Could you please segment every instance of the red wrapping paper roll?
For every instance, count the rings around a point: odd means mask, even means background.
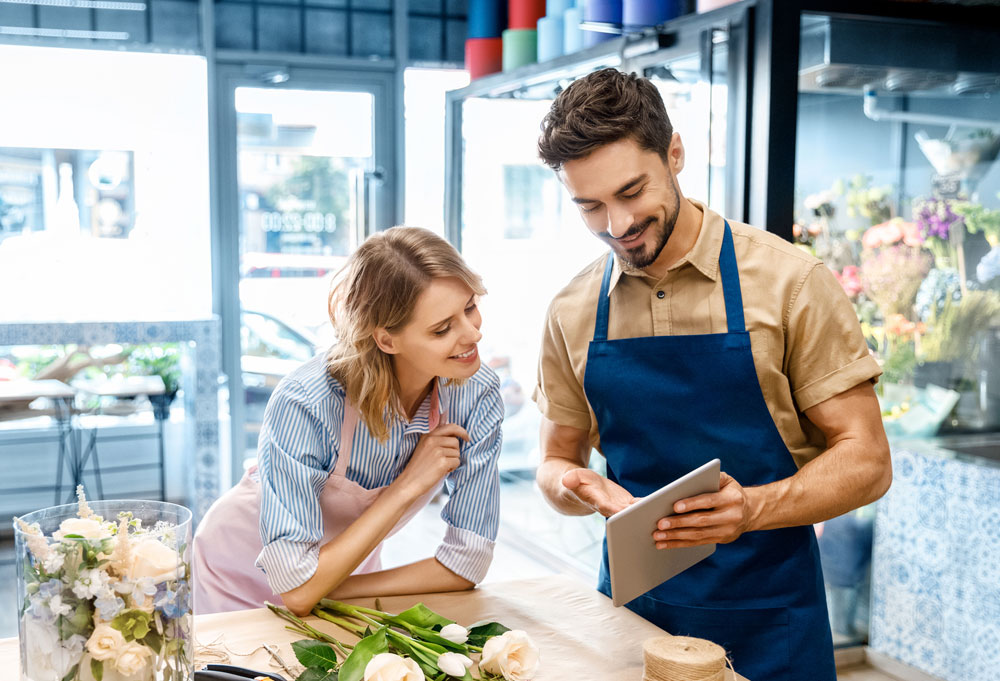
[[[546,15],[546,4],[545,0],[509,0],[508,9],[508,28],[513,29],[528,29],[535,30],[537,26],[537,20]]]
[[[502,56],[503,52],[502,39],[498,38],[471,38],[466,40],[465,49],[465,64],[472,80],[483,76],[502,71]]]

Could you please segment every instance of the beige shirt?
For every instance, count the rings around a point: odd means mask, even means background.
[[[862,382],[876,379],[882,372],[865,343],[854,309],[831,271],[818,260],[774,234],[730,221],[754,363],[764,398],[776,427],[799,467],[825,450],[825,435],[802,414],[807,409]],[[703,214],[701,230],[692,249],[658,282],[641,270],[630,270],[616,257],[610,289],[609,339],[727,332],[724,295],[718,266],[725,220],[699,202],[691,201]],[[589,343],[593,339],[597,302],[607,256],[603,256],[583,269],[555,298],[549,308],[539,361],[538,383],[533,396],[543,414],[551,421],[589,431],[592,446],[600,450],[597,422],[583,389]]]

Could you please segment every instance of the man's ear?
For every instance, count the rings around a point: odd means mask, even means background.
[[[673,132],[668,151],[668,162],[671,169],[675,175],[683,170],[685,159],[685,151],[679,132]]]
[[[397,354],[398,350],[395,345],[393,336],[388,330],[382,327],[378,327],[373,334],[373,338],[378,348],[387,354]]]

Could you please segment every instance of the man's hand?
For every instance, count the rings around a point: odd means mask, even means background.
[[[561,482],[564,487],[574,493],[579,500],[592,508],[605,517],[609,517],[636,501],[634,497],[622,487],[602,476],[594,471],[587,468],[575,468],[565,473],[561,478]]]
[[[720,475],[720,490],[716,493],[704,494],[679,501],[673,506],[677,515],[662,518],[657,524],[657,530],[652,533],[657,549],[681,548],[713,543],[731,543],[749,530],[756,514],[750,495],[734,478],[723,472]]]

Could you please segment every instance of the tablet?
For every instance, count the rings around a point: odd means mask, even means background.
[[[674,515],[673,506],[677,501],[702,494],[718,492],[720,477],[720,459],[714,459],[608,518],[606,525],[606,533],[613,604],[620,606],[647,592],[715,552],[716,544],[670,549],[657,549],[652,536],[658,521],[664,517]]]

